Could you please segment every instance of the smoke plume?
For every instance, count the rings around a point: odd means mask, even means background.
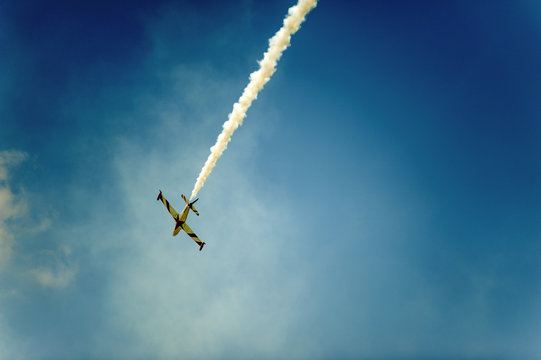
[[[290,46],[290,40],[292,35],[300,29],[300,24],[304,21],[306,14],[316,6],[318,0],[299,0],[298,4],[288,9],[288,14],[284,20],[282,28],[269,40],[269,48],[264,54],[263,59],[259,62],[260,68],[256,71],[250,74],[250,82],[245,88],[239,100],[234,104],[232,112],[229,114],[228,119],[223,125],[223,130],[218,137],[215,145],[209,149],[211,152],[198,177],[191,195],[191,200],[195,197],[201,188],[228,144],[234,131],[241,125],[248,109],[266,83],[269,81],[276,69],[277,63],[285,49]]]

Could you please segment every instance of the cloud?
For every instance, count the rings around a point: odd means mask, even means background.
[[[299,297],[303,290],[302,274],[288,272],[281,262],[280,251],[286,249],[283,230],[273,228],[287,211],[274,204],[258,201],[249,185],[242,181],[242,176],[235,176],[236,168],[224,174],[223,184],[236,184],[233,197],[228,200],[228,193],[206,192],[199,209],[204,221],[188,218],[193,229],[208,245],[200,254],[197,247],[184,233],[172,239],[173,225],[161,203],[156,203],[153,188],[145,185],[139,176],[130,176],[125,181],[125,196],[131,198],[130,215],[136,220],[130,230],[130,249],[118,259],[111,275],[112,281],[109,293],[109,312],[114,315],[108,324],[130,342],[117,355],[136,356],[206,358],[214,358],[229,354],[237,358],[257,354],[269,356],[280,354],[300,311]],[[160,164],[159,158],[137,156],[142,167]],[[176,192],[163,190],[175,206],[182,206]],[[144,194],[146,206],[139,205]],[[124,169],[130,175],[137,169]],[[157,185],[161,180],[158,174],[154,180]],[[169,165],[161,161],[161,168]]]
[[[25,345],[26,345],[22,339],[14,334],[13,333],[8,325],[5,317],[4,317],[0,311],[0,359],[22,359],[26,358],[26,354]]]
[[[5,270],[9,263],[13,254],[14,238],[13,232],[10,226],[9,222],[23,217],[26,213],[26,203],[21,197],[14,194],[8,184],[10,177],[10,170],[26,159],[26,153],[15,151],[1,151],[0,154],[0,272]],[[20,356],[18,341],[13,335],[1,310],[0,312],[0,358],[12,358],[16,355]],[[14,289],[6,290],[0,288],[0,301],[18,295]]]
[[[10,171],[28,158],[26,153],[13,150],[0,152],[0,269],[7,269],[14,254],[15,241],[18,241],[20,246],[18,248],[21,256],[27,259],[25,267],[30,269],[25,272],[43,287],[56,288],[63,288],[73,281],[77,272],[77,267],[71,264],[69,259],[71,250],[68,245],[61,245],[56,251],[48,250],[42,250],[36,254],[29,249],[25,249],[24,245],[26,237],[44,232],[52,225],[52,220],[44,215],[33,215],[32,220],[28,221],[29,196],[21,187],[17,193],[13,191],[9,184],[11,177]],[[16,290],[12,289],[1,292],[7,297]],[[17,276],[15,269],[8,269],[12,278]],[[34,261],[42,262],[40,266],[34,267]]]
[[[8,184],[9,177],[9,169],[24,161],[26,157],[26,153],[15,151],[2,151],[0,154],[0,270],[6,266],[9,262],[13,251],[14,237],[8,222],[23,217],[26,213],[27,206],[23,198],[14,194]]]
[[[71,252],[71,248],[68,246],[63,246],[60,250],[56,252],[48,250],[43,250],[39,258],[47,264],[33,269],[28,272],[42,287],[51,288],[59,289],[64,288],[72,282],[77,273],[77,266],[70,263],[69,256]]]
[[[0,181],[6,181],[8,178],[8,168],[17,165],[21,162],[25,160],[27,156],[26,153],[12,150],[6,151],[0,151]]]
[[[164,100],[147,98],[144,111],[134,110],[134,119],[155,113],[153,127],[143,143],[136,138],[125,137],[117,143],[112,168],[116,170],[114,203],[122,202],[123,209],[112,226],[99,223],[93,214],[87,220],[92,229],[89,253],[93,254],[92,263],[107,256],[107,283],[103,283],[105,296],[101,324],[92,346],[95,357],[213,358],[227,356],[239,358],[280,355],[293,335],[292,330],[302,310],[301,299],[306,290],[305,274],[301,271],[292,271],[288,252],[296,245],[289,243],[291,235],[287,233],[293,219],[286,203],[272,200],[272,186],[258,177],[257,187],[251,180],[257,165],[258,140],[265,128],[262,124],[252,123],[236,141],[239,151],[231,151],[209,180],[209,186],[202,191],[199,205],[200,217],[189,216],[188,223],[207,245],[200,254],[195,243],[184,233],[172,238],[173,222],[161,203],[155,200],[159,187],[177,211],[182,209],[180,193],[190,190],[207,153],[207,149],[216,134],[216,127],[206,122],[184,126],[183,116],[186,108],[193,107],[195,112],[203,112],[218,125],[229,110],[226,101],[222,112],[194,98],[192,93],[180,88],[169,95],[180,103],[178,112],[162,106]],[[174,75],[185,77],[207,89],[215,90],[217,80],[203,68],[193,67],[180,72],[179,68],[172,69]],[[215,94],[225,94],[232,84],[221,78],[222,86]],[[262,197],[260,186],[267,189]]]

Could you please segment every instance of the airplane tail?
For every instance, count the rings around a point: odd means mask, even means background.
[[[181,196],[182,198],[193,212],[198,216],[199,216],[199,214],[198,212],[193,205],[193,204],[199,200],[200,199],[193,200],[195,201],[189,202],[188,200],[183,193]],[[202,245],[201,248],[202,250]]]

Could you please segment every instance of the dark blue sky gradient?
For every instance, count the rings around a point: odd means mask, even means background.
[[[541,267],[541,71],[541,5],[535,1],[320,1],[292,40],[270,82],[265,86],[200,194],[201,216],[191,220],[195,231],[210,244],[201,254],[185,237],[171,239],[172,223],[154,198],[159,188],[180,208],[179,192],[189,193],[218,133],[290,6],[291,1],[54,1],[3,2],[0,14],[0,149],[27,153],[27,160],[10,169],[9,190],[31,208],[25,215],[1,225],[13,235],[12,255],[0,271],[0,338],[9,336],[10,346],[0,342],[0,353],[11,358],[413,358],[541,358]],[[31,274],[50,268],[56,277],[73,274],[62,286],[43,285]],[[50,226],[31,230],[45,219]]]

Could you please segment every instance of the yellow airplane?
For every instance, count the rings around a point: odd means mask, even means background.
[[[161,200],[169,212],[172,216],[176,223],[173,233],[173,237],[177,235],[181,229],[185,231],[200,247],[200,252],[206,243],[201,241],[193,231],[186,223],[187,216],[190,209],[198,216],[200,215],[193,205],[198,199],[194,200],[193,202],[189,202],[187,198],[182,194],[181,197],[187,204],[180,215],[176,212],[167,199],[163,197],[161,189],[156,200]]]

